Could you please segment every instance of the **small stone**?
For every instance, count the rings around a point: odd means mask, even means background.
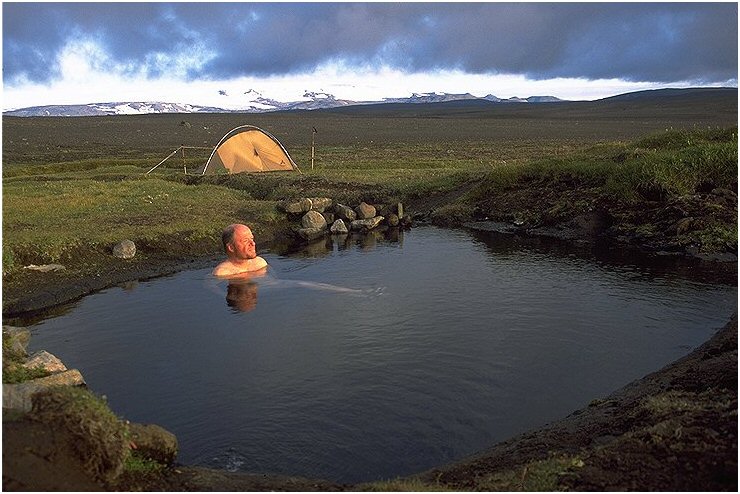
[[[303,199],[290,200],[286,200],[278,202],[277,207],[281,211],[292,214],[298,214],[310,211],[313,207],[313,203],[311,199],[307,198],[301,198]]]
[[[389,226],[394,227],[398,226],[400,221],[399,216],[393,213],[391,213],[386,217],[386,221]]]
[[[358,219],[361,220],[370,219],[376,217],[377,212],[375,207],[364,202],[361,202],[359,206],[355,210]]]
[[[348,229],[346,225],[342,219],[337,219],[332,225],[329,230],[334,234],[346,234],[348,233]]]
[[[400,201],[397,205],[397,215],[399,218],[403,218],[404,214],[403,204]]]
[[[127,239],[120,242],[113,247],[113,255],[118,258],[125,259],[130,259],[134,257],[136,253],[136,247],[133,241]]]
[[[346,222],[351,222],[357,219],[357,215],[353,209],[345,205],[337,204],[335,207],[335,213],[337,218],[341,219]]]
[[[316,211],[311,210],[306,213],[302,218],[301,223],[303,228],[313,228],[322,229],[326,228],[327,224],[326,220],[322,214]]]
[[[333,200],[331,198],[321,197],[315,198],[309,198],[312,203],[312,209],[321,213],[323,212],[333,204]]]
[[[30,331],[26,328],[10,326],[3,326],[3,340],[6,340],[3,346],[9,349],[12,354],[26,356],[27,354],[27,347],[30,340]]]
[[[352,230],[370,230],[376,227],[384,220],[384,216],[378,216],[368,219],[363,219],[352,221],[351,226]]]

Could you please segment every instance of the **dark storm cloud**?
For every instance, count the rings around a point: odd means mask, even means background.
[[[620,78],[625,80],[663,82],[687,80],[712,82],[737,79],[737,4],[731,3],[590,4],[488,3],[421,3],[258,4],[66,3],[5,3],[3,21],[4,79],[8,81],[21,74],[38,81],[54,77],[56,55],[68,40],[79,38],[95,39],[116,63],[146,69],[150,75],[157,75],[158,65],[150,63],[153,54],[183,54],[193,47],[204,48],[215,56],[204,66],[193,66],[189,75],[214,79],[243,75],[281,74],[308,69],[328,60],[341,60],[351,64],[384,64],[412,71],[450,67],[476,73],[521,73],[533,78],[574,77],[588,78]]]

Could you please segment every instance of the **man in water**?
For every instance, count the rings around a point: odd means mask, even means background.
[[[242,224],[232,224],[225,228],[222,234],[222,241],[227,260],[222,262],[214,269],[213,274],[219,277],[230,277],[246,273],[251,273],[258,274],[265,271],[268,263],[261,257],[256,255],[256,247],[251,229],[247,226]]]

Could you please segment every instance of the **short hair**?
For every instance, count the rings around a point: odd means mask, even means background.
[[[231,224],[224,229],[221,236],[223,248],[226,253],[227,247],[233,240],[234,235],[237,224]]]

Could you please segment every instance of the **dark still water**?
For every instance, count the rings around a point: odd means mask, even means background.
[[[252,285],[231,286],[212,278],[208,268],[103,291],[80,301],[63,314],[33,326],[32,350],[46,349],[82,372],[93,392],[106,395],[113,410],[131,421],[160,424],[177,435],[181,444],[180,462],[242,471],[296,475],[354,482],[411,474],[468,455],[521,432],[559,418],[680,357],[708,339],[737,309],[736,274],[710,284],[697,265],[568,250],[555,245],[487,234],[419,227],[391,240],[381,236],[311,247],[289,256],[263,251],[272,269]]]

